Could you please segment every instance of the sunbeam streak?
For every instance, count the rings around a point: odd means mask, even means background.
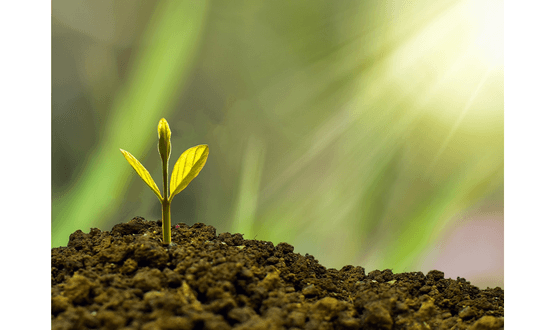
[[[441,155],[447,147],[454,134],[458,128],[471,107],[473,102],[478,95],[481,89],[485,84],[487,80],[494,68],[494,66],[488,68],[481,78],[476,88],[473,92],[471,96],[465,105],[462,111],[452,127],[432,161],[428,167],[425,173],[431,173]]]

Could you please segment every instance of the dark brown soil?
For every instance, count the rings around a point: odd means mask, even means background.
[[[172,227],[174,247],[162,243],[160,221],[146,221],[139,216],[127,223],[116,225],[109,233],[93,228],[88,235],[79,230],[72,234],[67,247],[54,248],[51,252],[52,275],[52,329],[329,329],[467,329],[484,330],[504,328],[504,291],[500,288],[481,290],[463,279],[445,279],[443,272],[435,270],[425,275],[420,272],[393,274],[390,270],[372,271],[366,276],[363,267],[345,266],[340,270],[324,268],[313,256],[293,253],[293,246],[283,242],[275,246],[270,242],[243,239],[242,235],[225,233],[217,235],[214,227],[198,223],[190,227],[182,223]]]

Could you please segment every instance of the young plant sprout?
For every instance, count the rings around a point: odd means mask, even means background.
[[[170,193],[168,196],[168,163],[171,151],[171,132],[168,123],[163,117],[158,124],[158,134],[159,138],[158,149],[162,161],[163,171],[163,192],[164,198],[160,193],[159,189],[149,173],[141,163],[130,153],[120,148],[120,150],[126,159],[137,173],[156,195],[161,203],[162,207],[162,223],[163,241],[170,244],[171,242],[171,224],[170,205],[175,195],[182,191],[197,176],[204,166],[206,162],[209,152],[208,145],[199,145],[188,149],[180,156],[175,165],[172,174],[170,182]]]

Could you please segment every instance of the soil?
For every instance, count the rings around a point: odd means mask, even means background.
[[[464,329],[487,330],[504,328],[504,290],[498,287],[481,290],[462,278],[445,279],[442,271],[432,270],[425,275],[420,272],[393,274],[391,270],[375,270],[366,275],[363,267],[345,266],[339,270],[324,267],[312,256],[293,253],[293,246],[284,242],[274,246],[271,242],[243,239],[242,235],[225,233],[217,235],[214,227],[198,223],[191,226],[181,223],[172,227],[172,245],[162,243],[161,221],[148,221],[138,216],[127,223],[115,225],[110,232],[94,228],[87,234],[79,230],[71,234],[67,247],[53,248],[51,252],[51,296],[52,329],[222,329]]]

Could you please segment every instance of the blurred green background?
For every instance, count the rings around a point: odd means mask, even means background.
[[[242,1],[52,1],[52,247],[65,246],[72,231],[94,227],[107,230],[138,215],[154,221],[161,217],[161,204],[124,159],[118,148],[128,150],[147,168],[158,185],[162,185],[161,164],[157,149],[157,123],[164,116],[172,129],[172,166],[185,149],[205,142],[210,148],[210,157],[200,175],[173,201],[171,222],[201,222],[215,226],[219,232],[243,233],[245,238],[290,243],[299,254],[311,253],[325,266],[339,269],[348,264],[364,266],[367,271],[389,268],[395,272],[443,270],[446,277],[464,277],[479,286],[503,286],[503,1]]]

